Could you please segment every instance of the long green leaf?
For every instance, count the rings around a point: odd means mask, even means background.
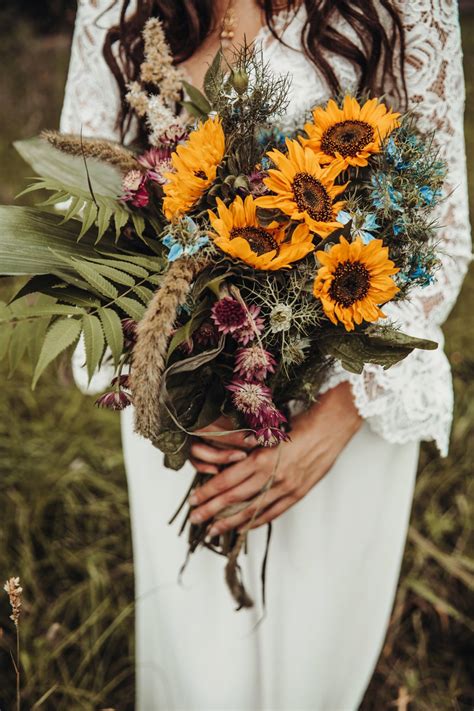
[[[117,366],[123,351],[124,342],[123,331],[120,317],[118,315],[112,308],[101,308],[97,311],[101,321],[107,344],[111,351],[115,366]]]
[[[56,273],[57,270],[67,271],[63,259],[69,257],[81,258],[98,256],[93,243],[93,235],[86,235],[79,244],[77,241],[81,226],[77,220],[62,224],[61,216],[48,213],[32,208],[13,206],[0,206],[0,275],[36,275]],[[114,247],[111,240],[109,246]]]
[[[59,355],[67,348],[77,341],[81,332],[81,321],[75,318],[67,317],[56,320],[48,330],[35,370],[33,378],[33,388],[35,387],[41,375],[47,366]]]
[[[83,157],[70,155],[58,150],[45,140],[37,137],[26,140],[18,141],[13,145],[25,161],[30,164],[38,175],[59,181],[63,185],[72,186],[90,194],[86,170]],[[92,158],[87,158],[87,169],[94,192],[102,196],[116,198],[121,195],[121,175],[112,165]]]
[[[89,383],[100,363],[105,347],[105,339],[100,320],[96,315],[86,314],[83,318],[82,322],[86,357],[86,361]]]

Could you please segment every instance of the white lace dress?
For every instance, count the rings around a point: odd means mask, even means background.
[[[388,371],[369,365],[360,377],[336,368],[327,388],[343,380],[351,381],[355,402],[366,423],[342,453],[330,473],[305,498],[275,522],[268,569],[266,618],[257,626],[262,606],[236,613],[224,583],[222,559],[204,550],[193,557],[181,585],[176,581],[187,544],[166,521],[189,485],[191,467],[178,473],[164,469],[161,453],[133,433],[132,413],[126,410],[122,420],[124,449],[131,501],[136,583],[137,687],[139,711],[229,710],[350,711],[357,708],[372,674],[383,641],[396,587],[408,523],[420,440],[435,440],[442,454],[447,453],[452,413],[452,386],[449,364],[443,352],[441,326],[455,302],[470,256],[463,122],[464,91],[457,3],[453,0],[398,0],[407,36],[407,78],[410,100],[426,130],[435,128],[441,153],[449,162],[450,171],[445,200],[439,207],[440,237],[444,264],[434,285],[419,290],[409,304],[393,305],[387,311],[408,333],[437,340],[441,345],[436,352],[418,351]],[[105,30],[116,22],[120,4],[102,0],[80,0],[61,126],[63,130],[114,138],[119,93],[101,52]],[[259,36],[266,57],[276,72],[293,74],[291,116],[328,97],[328,88],[301,52],[300,34],[305,11],[303,6],[289,24],[284,13],[279,19],[288,48],[276,42],[264,28]],[[246,583],[258,600],[260,567],[264,548],[265,530],[253,531],[249,552],[242,562]],[[341,58],[332,57],[332,65],[346,90],[356,86],[355,70]],[[99,375],[92,387],[102,386]]]

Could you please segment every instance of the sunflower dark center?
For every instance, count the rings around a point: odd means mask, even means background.
[[[193,171],[195,176],[204,180],[207,180],[207,176],[206,173],[202,170]]]
[[[322,183],[312,175],[305,173],[299,173],[294,177],[292,185],[295,201],[298,207],[302,211],[306,211],[313,220],[327,222],[332,219],[332,203],[331,199]]]
[[[339,264],[335,270],[332,283],[329,292],[331,299],[344,307],[349,307],[354,303],[364,298],[368,293],[370,285],[370,274],[366,267],[360,262],[352,262],[348,260]]]
[[[336,152],[340,154],[344,157],[353,157],[359,152],[368,144],[374,140],[374,130],[372,126],[364,121],[354,120],[346,120],[335,124],[324,132],[321,141],[321,148],[326,154],[335,156]]]
[[[253,251],[259,256],[274,250],[279,252],[279,248],[278,244],[273,237],[270,232],[262,228],[249,226],[248,227],[234,228],[231,232],[230,238],[234,239],[238,237],[244,238],[249,244]]]

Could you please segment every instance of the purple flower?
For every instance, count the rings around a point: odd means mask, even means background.
[[[270,353],[258,345],[253,345],[247,348],[241,348],[236,352],[234,372],[239,376],[246,380],[253,381],[261,381],[265,380],[268,374],[275,372],[276,361]]]
[[[219,332],[226,334],[233,334],[235,331],[244,327],[247,321],[247,314],[245,308],[236,299],[226,296],[216,302],[213,307],[211,313],[211,317]]]
[[[129,202],[134,206],[140,208],[146,207],[149,203],[149,195],[147,187],[148,176],[137,169],[128,172],[123,179],[122,184],[123,191],[122,200],[125,202]]]
[[[115,390],[107,392],[98,398],[95,403],[97,407],[115,410],[116,411],[120,411],[132,404],[132,399],[131,395],[123,390]]]
[[[260,170],[255,170],[249,175],[250,193],[256,197],[261,196],[269,192],[268,189],[262,180],[268,175],[264,171]]]
[[[256,336],[262,333],[264,326],[264,322],[263,318],[259,317],[260,307],[253,305],[251,305],[248,310],[249,313],[243,325],[233,332],[233,337],[240,345],[247,346],[249,342],[253,341]]]
[[[256,430],[255,434],[257,441],[258,445],[264,447],[273,447],[277,446],[280,442],[289,440],[288,434],[282,430],[278,428],[270,427],[266,427]]]

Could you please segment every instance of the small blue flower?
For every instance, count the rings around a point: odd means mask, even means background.
[[[264,156],[261,161],[261,169],[265,171],[269,169],[271,164],[270,159],[266,156]]]
[[[372,197],[372,203],[376,209],[386,209],[388,207],[396,211],[403,211],[403,208],[401,204],[402,196],[400,192],[395,190],[393,186],[386,180],[385,176],[379,175],[373,175],[371,181],[373,186]]]
[[[405,170],[410,166],[410,162],[402,160],[402,155],[400,150],[396,144],[393,136],[391,136],[387,143],[385,147],[385,151],[391,162],[397,170]]]
[[[184,255],[194,255],[203,247],[209,243],[209,238],[205,235],[194,237],[199,231],[199,227],[195,221],[189,217],[184,217],[180,222],[186,233],[186,239],[182,241],[178,240],[172,233],[168,233],[162,240],[162,244],[170,250],[167,256],[168,261],[172,262]],[[191,240],[188,243],[187,239]]]
[[[423,265],[419,259],[415,259],[408,272],[401,272],[398,276],[399,280],[404,283],[417,281],[418,285],[424,288],[430,285],[434,282],[434,277]]]
[[[337,216],[337,221],[345,225],[351,220],[353,221],[352,230],[352,234],[356,237],[361,238],[364,243],[367,244],[375,238],[372,232],[380,228],[380,226],[375,215],[372,212],[365,215],[358,213],[352,214],[344,210],[340,210]]]
[[[419,190],[420,197],[422,198],[423,203],[427,206],[433,206],[441,195],[441,190],[432,188],[424,184]]]
[[[403,234],[404,229],[402,224],[395,222],[394,221],[393,228],[393,232],[395,236],[399,236],[402,232]]]

